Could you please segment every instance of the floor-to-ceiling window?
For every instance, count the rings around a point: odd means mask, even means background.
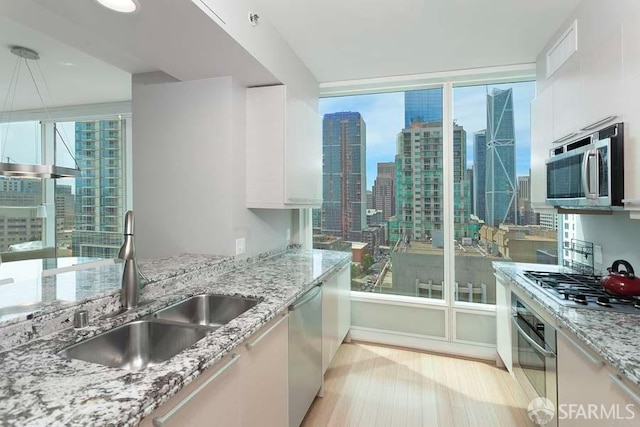
[[[530,132],[529,105],[535,95],[535,83],[530,81],[507,83],[500,84],[462,85],[439,85],[409,91],[329,97],[320,99],[320,110],[323,117],[323,206],[314,213],[314,247],[319,248],[349,250],[353,253],[352,290],[444,301],[450,294],[453,301],[475,304],[495,304],[495,285],[491,262],[502,260],[526,262],[557,263],[557,215],[540,215],[530,207]]]

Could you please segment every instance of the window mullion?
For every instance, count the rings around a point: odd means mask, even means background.
[[[454,261],[455,249],[453,244],[454,240],[453,178],[453,85],[451,81],[444,82],[443,89],[443,186],[443,205],[444,239],[444,278],[446,291],[445,296],[445,301],[447,306],[451,307],[453,300],[453,285],[455,278],[455,266]]]

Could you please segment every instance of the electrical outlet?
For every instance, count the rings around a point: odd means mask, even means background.
[[[240,255],[245,253],[246,251],[246,243],[245,238],[240,238],[236,239],[236,255]]]
[[[290,242],[291,238],[291,230],[292,229],[288,228],[286,230],[286,241],[289,242]]]

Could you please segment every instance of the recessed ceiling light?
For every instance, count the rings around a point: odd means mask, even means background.
[[[139,4],[137,0],[95,0],[103,6],[115,11],[125,13],[129,13],[136,12],[139,8]]]

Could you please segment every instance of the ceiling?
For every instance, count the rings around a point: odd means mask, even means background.
[[[127,100],[131,99],[131,74],[119,69],[45,35],[0,16],[0,111],[42,109],[42,104],[28,71],[23,62],[19,71],[15,96],[8,99],[7,106],[2,108],[8,93],[10,83],[18,57],[10,52],[10,46],[19,45],[32,49],[39,53],[41,59],[36,62],[29,61],[36,81],[43,95],[46,107],[77,105]]]
[[[270,20],[318,80],[324,82],[392,76],[534,62],[538,53],[580,0],[400,0],[386,1],[352,0],[254,0],[258,5],[257,10],[263,18]],[[111,12],[92,0],[0,0],[0,102],[4,101],[15,58],[8,50],[9,45],[19,44],[37,50],[43,58],[39,61],[56,105],[74,105],[131,99],[131,74],[160,71],[178,80],[187,80],[232,75],[249,86],[278,83],[277,79],[189,0],[139,0],[142,9],[136,14],[122,14]],[[40,108],[36,93],[16,97],[13,110]]]
[[[319,81],[324,82],[413,74],[535,62],[535,57],[581,0],[392,0],[382,1],[360,0],[256,0],[260,5],[263,13],[275,26]]]

